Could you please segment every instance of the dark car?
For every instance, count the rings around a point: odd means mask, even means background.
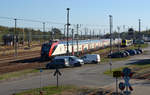
[[[137,49],[134,50],[138,53],[136,54],[142,54],[140,53],[142,52]]]
[[[142,49],[134,49],[140,51],[140,53],[143,53]]]
[[[65,62],[65,60],[61,59],[55,59],[57,60],[52,60],[52,62],[51,62],[47,64],[46,63],[46,68],[49,69],[62,68],[66,67]]]
[[[144,44],[144,40],[134,40],[134,42],[132,43],[137,44]]]
[[[129,52],[130,55],[134,55],[138,53],[136,51],[131,49],[132,50],[124,50],[128,52]]]
[[[130,56],[130,53],[126,51],[122,51],[127,55],[125,56]]]
[[[122,52],[115,52],[113,53],[108,55],[109,58],[117,58],[126,57],[126,54]]]

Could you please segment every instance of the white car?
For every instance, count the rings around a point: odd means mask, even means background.
[[[76,66],[80,66],[84,64],[84,61],[83,60],[78,58],[79,57],[73,56],[57,56],[53,59],[58,59],[63,58],[68,60],[69,61],[69,65],[72,67]]]
[[[87,54],[81,57],[82,60],[83,58],[84,63],[88,63],[86,64],[91,63],[96,63],[94,64],[100,63],[101,59],[100,61],[100,55],[98,54]]]

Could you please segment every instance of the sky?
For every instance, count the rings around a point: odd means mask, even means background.
[[[8,17],[24,19],[30,19],[44,21],[49,21],[53,22],[62,23],[64,24],[56,24],[50,23],[46,24],[46,27],[55,27],[55,26],[59,27],[63,27],[66,22],[66,15],[67,11],[66,8],[70,8],[70,24],[81,24],[83,28],[84,27],[92,27],[101,29],[101,31],[105,30],[106,32],[109,31],[109,15],[113,15],[113,30],[115,31],[117,28],[117,26],[121,27],[122,31],[123,29],[123,25],[125,25],[125,27],[132,27],[136,29],[138,29],[138,19],[141,19],[141,29],[144,30],[150,27],[150,22],[149,24],[150,18],[149,8],[150,9],[149,3],[150,5],[150,0],[1,0],[0,3],[0,13],[1,11],[0,17]],[[37,27],[41,28],[43,24],[32,22],[18,21],[17,26],[20,27]],[[0,18],[0,25],[9,26],[13,26],[15,21],[11,20],[5,19]],[[74,27],[76,26],[71,26]]]

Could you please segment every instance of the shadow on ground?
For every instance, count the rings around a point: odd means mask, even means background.
[[[127,65],[140,65],[138,66],[146,65],[150,65],[150,59],[145,59],[141,60],[136,60],[138,61],[134,60],[132,60],[137,62],[134,62],[126,64]]]

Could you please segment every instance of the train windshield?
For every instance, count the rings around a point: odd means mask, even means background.
[[[49,52],[50,48],[51,48],[51,44],[49,43],[45,43],[47,44],[43,44],[42,47],[42,51]]]
[[[126,43],[126,40],[122,40],[122,43]]]

